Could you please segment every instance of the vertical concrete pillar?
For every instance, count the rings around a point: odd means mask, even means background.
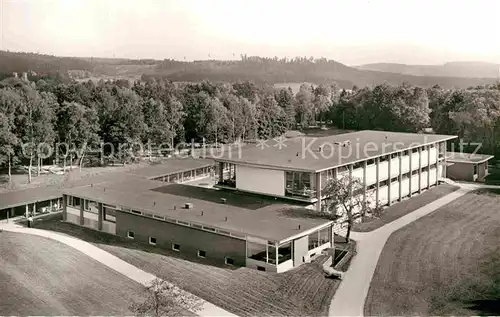
[[[83,226],[84,224],[84,199],[80,198],[80,225]]]
[[[364,210],[366,208],[367,198],[367,179],[366,181],[367,175],[367,163],[366,159],[363,163],[363,206]]]
[[[440,164],[439,159],[440,151],[441,147],[439,143],[436,143],[436,165],[436,184],[435,184],[437,187],[439,180],[440,176],[439,175],[439,171],[438,167]]]
[[[375,160],[376,168],[376,205],[378,208],[379,204],[379,198],[380,192],[379,194],[380,184],[380,175],[379,169],[380,159],[378,156]]]
[[[63,195],[62,204],[62,211],[63,221],[67,221],[67,203],[68,197],[67,195]]]
[[[430,167],[431,169],[430,158],[431,158],[430,149],[431,149],[429,145],[427,147],[428,162],[427,169],[427,189],[431,188],[430,187]]]
[[[317,172],[319,173],[316,173],[316,195],[317,201],[316,205],[317,207],[317,211],[321,212],[322,198],[322,185],[321,172]]]
[[[224,167],[223,162],[219,162],[219,182],[221,182],[222,184],[223,178],[223,171],[224,173],[223,169]]]
[[[162,179],[163,182],[165,182],[165,176],[163,176]]]
[[[98,205],[98,230],[101,231],[102,231],[103,221],[103,204],[99,202]]]
[[[418,149],[419,159],[418,176],[418,192],[421,193],[422,191],[422,147],[419,147]]]
[[[276,265],[277,268],[278,265],[278,250],[279,246],[278,242],[275,242],[275,252],[274,256]]]
[[[50,201],[49,209],[50,207],[49,211],[52,212],[53,210],[53,202],[51,198]]]
[[[10,216],[11,218],[14,217],[15,214],[14,207],[11,207],[10,210]]]
[[[411,199],[412,195],[412,181],[413,171],[412,160],[413,152],[411,148],[409,151],[409,196]]]
[[[331,248],[334,248],[335,244],[334,246],[335,239],[334,232],[334,224],[332,224],[331,226],[330,224],[329,230],[330,238]]]
[[[402,199],[402,179],[403,181],[402,174],[402,158],[403,152],[399,152],[398,154],[399,166],[399,174],[398,178],[399,184],[399,191],[398,200],[401,201]]]
[[[349,180],[353,179],[352,178],[353,168],[353,164],[350,164],[349,167]],[[349,184],[349,196],[352,197],[352,184]]]
[[[391,198],[391,164],[392,159],[391,155],[388,155],[388,178],[387,182],[388,184],[388,206],[390,206],[392,201]]]
[[[29,216],[29,204],[26,204],[25,207],[25,217],[28,218]]]
[[[441,175],[445,178],[447,178],[447,163],[446,159],[447,145],[446,141],[442,143],[444,148],[443,151],[443,162],[442,160],[443,175]]]

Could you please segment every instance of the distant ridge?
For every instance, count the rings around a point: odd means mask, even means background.
[[[457,62],[450,62],[440,65],[412,65],[393,63],[375,63],[356,66],[357,69],[362,70],[378,71],[417,76],[446,77],[475,78],[493,78],[498,79],[500,75],[500,64],[472,61],[461,61]]]
[[[354,86],[363,87],[386,83],[396,85],[406,82],[412,85],[426,87],[438,85],[444,88],[464,88],[495,83],[500,65],[486,63],[464,62],[455,62],[434,66],[424,66],[387,63],[370,64],[357,67],[350,67],[336,61],[323,58],[318,59],[299,57],[291,59],[283,58],[265,58],[254,56],[241,56],[241,60],[233,61],[209,60],[189,62],[178,61],[170,59],[163,60],[86,57],[60,57],[49,55],[0,51],[0,73],[3,78],[14,72],[18,73],[32,71],[39,73],[47,73],[60,72],[78,74],[78,80],[94,80],[115,78],[137,80],[143,75],[164,77],[177,82],[195,82],[204,80],[230,82],[249,80],[259,83],[280,84],[307,82],[317,84],[336,82],[341,88],[350,89]]]

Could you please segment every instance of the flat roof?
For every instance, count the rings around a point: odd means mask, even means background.
[[[234,152],[223,155],[214,160],[266,168],[312,172],[316,172],[361,161],[380,156],[425,145],[457,138],[458,136],[429,134],[405,133],[365,130],[355,132],[317,138],[303,137],[283,140],[281,144],[275,139],[256,143],[254,147],[250,147],[242,150],[240,155],[235,156]],[[342,146],[346,141],[350,141],[350,146]]]
[[[40,187],[0,193],[0,210],[34,203],[58,198],[62,196],[60,188],[52,186],[50,187]]]
[[[491,159],[495,157],[491,155],[477,154],[470,153],[456,152],[446,152],[446,160],[452,163],[468,163],[473,164],[482,163]]]
[[[65,194],[152,214],[173,219],[216,228],[244,235],[275,241],[282,241],[310,230],[333,222],[326,219],[305,216],[311,212],[300,206],[290,205],[281,200],[255,195],[250,195],[224,190],[204,188],[178,184],[167,184],[156,181],[144,180],[138,181],[132,180],[127,184],[118,184],[111,182],[64,189]],[[193,209],[184,209],[185,203],[193,203]],[[221,198],[225,198],[227,202],[223,203]]]
[[[189,157],[184,158],[173,158],[168,160],[161,164],[152,165],[145,167],[132,170],[127,173],[131,174],[149,178],[153,178],[160,177],[172,174],[179,173],[196,169],[211,166],[215,164],[212,159],[197,158]]]

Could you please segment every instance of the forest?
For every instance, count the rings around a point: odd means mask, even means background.
[[[163,78],[146,77],[132,84],[127,80],[75,82],[65,83],[40,79],[36,81],[16,81],[0,86],[0,167],[11,167],[21,163],[32,166],[41,158],[47,158],[47,147],[36,145],[64,143],[71,149],[95,149],[105,143],[123,151],[117,151],[115,159],[124,162],[131,160],[132,144],[175,144],[204,140],[208,143],[226,143],[238,140],[252,140],[276,137],[289,130],[299,130],[307,126],[328,124],[343,129],[361,130],[368,129],[408,132],[420,132],[431,127],[435,133],[457,135],[467,142],[482,142],[481,151],[492,154],[498,153],[500,128],[500,84],[453,90],[434,87],[426,89],[404,83],[398,86],[385,84],[360,89],[355,87],[348,92],[335,83],[314,86],[303,84],[295,95],[290,89],[244,81],[229,83],[215,83],[207,81],[196,83],[175,83]],[[85,152],[78,155],[81,163],[85,157]]]

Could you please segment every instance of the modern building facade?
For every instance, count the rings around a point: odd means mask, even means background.
[[[322,196],[322,191],[330,179],[351,175],[363,184],[363,190],[360,194],[368,204],[386,206],[416,194],[437,184],[446,174],[446,143],[457,136],[385,132],[386,131],[361,131],[334,136],[319,138],[303,138],[276,141],[243,151],[240,157],[224,157],[215,159],[218,166],[218,187],[227,188],[245,192],[257,193],[309,203],[318,211],[322,210],[322,202],[326,197]],[[230,173],[220,172],[229,167]]]
[[[63,190],[63,220],[92,229],[168,249],[188,255],[206,259],[223,265],[244,266],[268,272],[283,272],[307,262],[322,250],[333,246],[333,221],[293,216],[303,209],[260,197],[252,197],[222,190],[208,189],[186,185],[172,184],[166,185],[158,181],[144,180],[135,180],[129,183],[109,183],[94,184]]]

